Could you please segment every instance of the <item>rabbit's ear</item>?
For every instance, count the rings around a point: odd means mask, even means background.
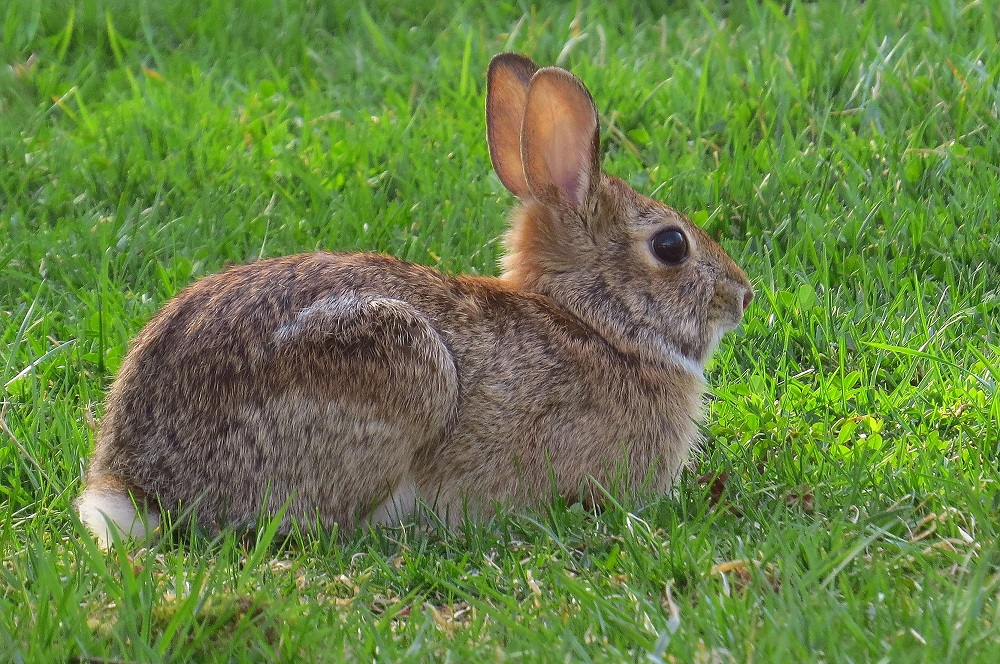
[[[525,112],[529,82],[539,67],[527,57],[513,53],[502,53],[492,59],[488,67],[486,105],[487,138],[491,161],[500,180],[509,191],[520,198],[529,197],[531,193],[525,177],[521,154],[521,130]]]
[[[584,205],[599,175],[599,125],[597,109],[589,92],[580,80],[562,68],[548,67],[539,70],[532,79],[528,92],[521,138],[521,152],[527,184],[536,198],[560,202],[578,210]]]

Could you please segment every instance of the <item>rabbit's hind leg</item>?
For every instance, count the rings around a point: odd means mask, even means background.
[[[310,375],[308,390],[327,405],[327,417],[321,425],[310,427],[317,439],[309,460],[299,459],[312,469],[312,503],[338,506],[330,516],[338,521],[366,517],[373,523],[397,523],[409,515],[419,500],[420,478],[413,475],[413,462],[421,450],[444,441],[457,419],[458,375],[452,356],[430,321],[411,303],[391,298],[343,294],[318,300],[277,331],[278,346],[289,345],[287,357],[306,363],[293,369]],[[303,496],[301,474],[298,495]]]

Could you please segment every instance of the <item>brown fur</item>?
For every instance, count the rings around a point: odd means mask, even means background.
[[[505,274],[499,279],[443,275],[431,269],[377,254],[304,254],[238,266],[194,283],[166,305],[137,336],[112,388],[87,477],[87,492],[123,491],[172,511],[193,506],[202,525],[251,524],[263,509],[271,514],[288,501],[287,520],[351,527],[409,482],[419,497],[454,522],[465,503],[477,514],[488,514],[493,500],[523,506],[548,499],[553,488],[568,499],[601,498],[588,483],[624,480],[627,490],[665,491],[697,440],[704,384],[699,370],[723,332],[738,324],[750,286],[744,274],[714,241],[674,210],[639,195],[622,182],[599,172],[596,110],[583,84],[562,69],[537,67],[524,57],[503,53],[491,63],[487,106],[491,155],[504,183],[522,198],[506,240]],[[666,226],[680,227],[690,242],[690,255],[679,265],[663,265],[650,253],[650,236]],[[531,115],[533,107],[549,109],[542,119]],[[517,134],[523,137],[520,152],[510,146]]]

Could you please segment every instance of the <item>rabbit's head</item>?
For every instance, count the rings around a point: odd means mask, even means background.
[[[519,289],[542,294],[585,321],[620,350],[679,365],[699,374],[724,333],[738,326],[754,293],[746,275],[715,241],[678,211],[639,194],[623,181],[601,172],[599,116],[591,95],[579,79],[559,67],[538,68],[530,59],[506,52],[495,57],[489,66],[486,111],[490,157],[500,181],[521,200],[507,235],[503,278]]]

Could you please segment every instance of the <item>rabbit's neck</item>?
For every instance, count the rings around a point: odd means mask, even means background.
[[[642,317],[631,311],[620,301],[606,300],[601,302],[568,303],[564,306],[594,329],[611,345],[621,352],[638,357],[649,363],[678,369],[704,382],[704,358],[694,348],[682,346],[665,331],[659,330]]]

